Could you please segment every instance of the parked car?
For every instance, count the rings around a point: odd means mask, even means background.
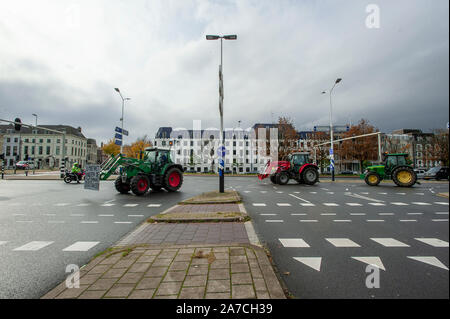
[[[20,161],[15,164],[16,169],[33,169],[34,165],[33,161]]]
[[[445,179],[449,180],[449,168],[447,167],[441,167],[437,166],[439,167],[434,167],[428,170],[424,175],[424,179],[434,179],[438,180]]]
[[[421,178],[420,179],[424,178],[424,174],[426,173],[426,169],[418,168],[419,169],[414,169],[415,173],[416,171],[417,178]]]

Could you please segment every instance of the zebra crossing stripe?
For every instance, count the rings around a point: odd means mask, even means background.
[[[17,251],[36,251],[41,249],[55,242],[52,241],[33,241],[12,250]]]
[[[99,206],[106,207],[110,207],[116,205],[112,203],[105,203]]]
[[[385,247],[410,247],[410,246],[393,238],[370,238],[371,240],[376,242],[380,244]]]
[[[133,222],[125,221],[117,221],[113,223],[117,224],[130,224]]]
[[[362,204],[358,203],[346,203],[346,205],[351,206],[364,206]]]
[[[376,202],[372,203],[368,203],[369,205],[376,206],[385,206],[385,204]]]
[[[70,203],[58,203],[53,205],[56,206],[61,207],[70,205]]]
[[[163,204],[150,204],[148,205],[146,206],[148,207],[159,207]]]
[[[436,204],[440,205],[444,205],[448,206],[450,204],[447,202],[433,202]]]
[[[277,203],[277,206],[282,207],[288,207],[292,205],[288,203],[287,203]]]
[[[331,206],[336,207],[334,206],[339,206],[339,204],[333,203],[323,203],[323,205],[327,206]]]
[[[79,241],[63,249],[63,251],[87,251],[95,246],[101,242],[80,241]]]
[[[280,238],[279,240],[283,246],[283,247],[290,248],[305,248],[310,247],[303,239],[299,238]]]
[[[391,202],[392,205],[401,206],[408,206],[409,204],[401,202]]]
[[[263,207],[267,205],[264,203],[253,203],[252,205],[256,207]]]
[[[412,202],[412,204],[423,206],[428,206],[433,204],[422,202]]]
[[[283,220],[265,220],[265,222],[276,223],[282,223],[285,221]]]
[[[301,206],[307,207],[311,207],[315,206],[315,204],[309,203],[300,203]]]
[[[139,205],[140,204],[127,204],[123,205],[123,207],[135,207]]]
[[[351,240],[347,238],[324,238],[334,246],[339,248],[352,247],[360,247],[360,245]]]

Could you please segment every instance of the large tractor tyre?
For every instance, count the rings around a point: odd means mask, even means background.
[[[276,180],[276,176],[274,175],[270,175],[270,180],[273,184],[277,184]]]
[[[395,169],[392,175],[394,183],[398,186],[403,187],[409,187],[413,186],[416,182],[417,180],[417,176],[413,169],[409,167],[401,167],[396,169]]]
[[[276,180],[277,184],[282,185],[286,185],[289,181],[289,175],[285,172],[281,172],[276,175]]]
[[[164,187],[167,191],[171,192],[175,192],[176,191],[181,187],[183,180],[183,175],[182,171],[178,168],[177,167],[173,167],[169,169],[168,169],[164,175],[163,181]]]
[[[122,194],[126,194],[131,190],[130,185],[130,184],[122,182],[122,177],[120,176],[118,177],[117,177],[114,184],[117,191]]]
[[[365,179],[364,179],[367,185],[372,186],[376,186],[381,182],[381,178],[380,175],[375,172],[369,172],[365,177]]]
[[[306,167],[303,171],[301,175],[301,180],[303,180],[305,184],[309,185],[313,185],[318,182],[319,178],[319,174],[317,170],[313,167]]]
[[[140,196],[146,194],[149,188],[149,180],[147,176],[143,175],[135,175],[131,180],[130,184],[131,190],[135,195]]]

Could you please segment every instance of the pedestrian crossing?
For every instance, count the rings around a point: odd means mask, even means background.
[[[57,203],[51,204],[52,206],[57,207],[62,207],[66,208],[71,207],[92,207],[96,206],[105,207],[122,207],[127,208],[142,207],[142,206],[150,208],[158,208],[162,206],[162,204],[160,203],[143,204],[137,203],[115,204],[117,203],[114,203],[106,202],[101,204],[87,203]],[[43,206],[43,204],[41,203],[22,204],[18,203],[9,203],[11,204],[7,204],[7,206],[12,207],[16,207],[24,205],[35,206]],[[16,214],[14,215],[18,215],[20,214]]]
[[[57,245],[62,246],[54,241],[31,241],[23,244],[19,246],[16,246],[18,244],[14,244],[7,241],[0,241],[0,251],[7,250],[9,246],[15,246],[17,247],[9,247],[10,250],[16,252],[35,252],[53,248],[51,247]],[[66,252],[86,252],[100,244],[100,241],[77,241],[59,250]]]
[[[394,238],[371,237],[370,241],[384,248],[391,248],[395,249],[408,248],[415,246],[423,245],[435,248],[448,248],[450,243],[438,238],[425,238],[419,237],[408,240],[408,243]],[[356,241],[349,238],[324,238],[322,244],[339,249],[351,249],[349,251],[353,251],[352,249],[358,249],[354,252],[360,252],[360,248],[367,249],[369,245],[363,245]],[[283,248],[291,249],[294,248],[306,249],[300,251],[306,252],[313,248],[321,248],[319,247],[314,247],[303,238],[277,238]],[[326,257],[318,256],[294,256],[293,259],[308,267],[320,272],[322,263]],[[386,272],[386,268],[380,256],[350,256],[351,259],[370,265],[374,266]],[[448,267],[435,256],[406,256],[408,259],[413,260],[437,267],[449,271]]]
[[[397,206],[430,206],[434,205],[445,206],[449,206],[449,202],[413,202],[409,203],[399,202],[391,202],[387,203],[377,202],[368,202],[367,205],[373,206],[377,206],[379,207],[392,205]],[[345,206],[354,207],[361,207],[365,205],[364,203],[347,202],[342,204],[333,202],[316,203],[308,202],[302,202],[298,205],[305,207],[314,207],[318,206],[333,207]],[[293,205],[289,203],[283,203],[275,203],[276,206],[283,207],[288,207]],[[263,207],[268,205],[265,203],[252,203],[252,206],[257,207]]]

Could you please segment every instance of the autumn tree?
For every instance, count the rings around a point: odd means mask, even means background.
[[[431,146],[429,149],[430,156],[433,161],[439,161],[443,165],[449,166],[449,134],[448,130],[435,130],[433,135],[431,139]]]
[[[298,140],[298,134],[296,130],[292,120],[288,117],[279,117],[278,122],[278,156],[280,160],[286,160],[288,155],[296,148],[296,144]]]
[[[120,153],[120,146],[115,144],[115,143],[114,139],[112,139],[107,142],[107,143],[103,145],[102,149],[105,154],[110,155],[115,155]]]
[[[339,148],[338,154],[341,160],[357,160],[360,164],[361,173],[363,170],[363,163],[366,161],[376,160],[378,156],[378,140],[376,135],[358,138],[350,140],[343,141]],[[349,131],[343,134],[343,138],[346,138],[365,134],[374,133],[378,131],[374,126],[370,125],[368,120],[362,118],[359,123],[350,127]]]
[[[320,168],[320,172],[321,170],[323,172],[325,167],[327,167],[330,163],[330,161],[328,157],[329,153],[329,145],[315,146],[314,144],[315,154],[313,152],[313,155],[315,155],[317,163]],[[325,132],[314,132],[314,134],[312,138],[315,142],[313,143],[321,144],[330,141],[329,133]]]
[[[145,136],[138,138],[136,141],[129,145],[125,145],[123,148],[123,151],[126,157],[137,158],[139,158],[141,153],[146,149],[144,148],[150,147],[152,146],[151,142],[148,138],[146,134]]]

